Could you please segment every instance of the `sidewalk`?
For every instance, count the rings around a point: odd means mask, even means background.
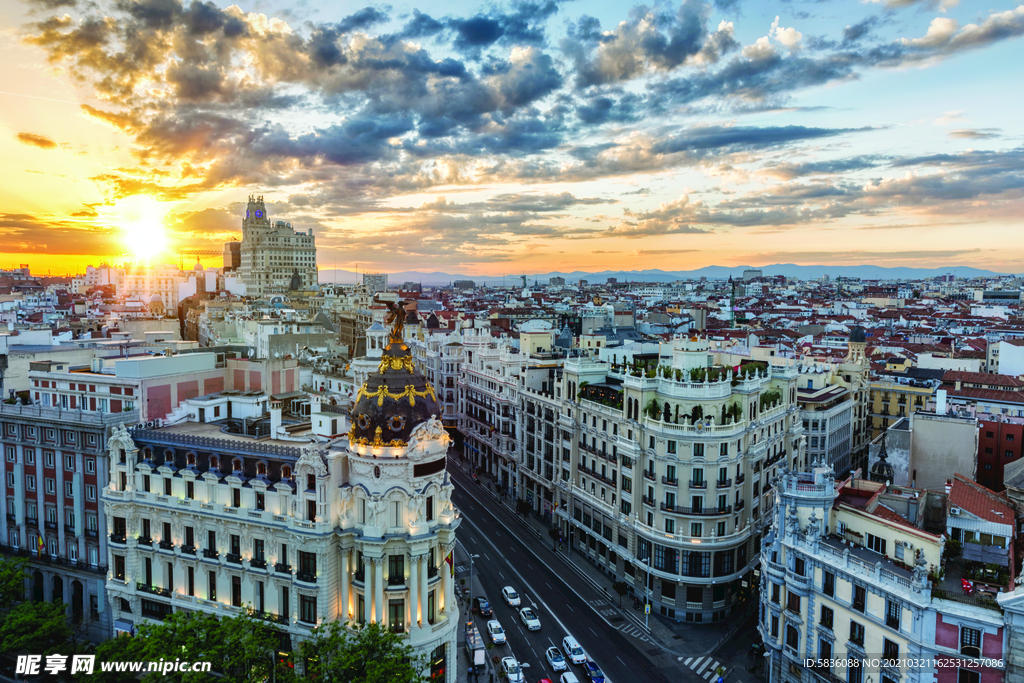
[[[723,621],[697,624],[676,621],[652,613],[645,629],[643,610],[632,610],[632,599],[627,596],[622,599],[622,608],[618,607],[618,595],[610,588],[614,580],[588,556],[567,547],[557,552],[553,549],[546,522],[533,515],[515,515],[510,496],[501,498],[493,491],[491,478],[480,474],[479,492],[493,499],[495,504],[504,507],[523,530],[537,537],[552,555],[557,555],[576,575],[607,596],[610,607],[600,611],[611,622],[622,620],[633,627],[634,635],[641,634],[667,654],[680,658],[709,655],[738,632],[751,616],[756,601],[748,601]],[[456,455],[450,459],[451,465],[469,474],[469,463],[461,463]],[[625,632],[629,633],[626,628],[619,628]]]
[[[468,595],[458,596],[464,587],[458,581],[465,578],[468,587],[472,580],[472,596],[476,597],[485,595],[483,587],[475,573],[470,578],[469,560],[462,545],[457,543],[454,553],[456,592],[459,609],[459,618],[460,622],[457,632],[457,683],[489,683],[500,678],[497,674],[497,669],[491,660],[492,652],[488,649],[486,670],[476,677],[471,679],[468,674],[468,669],[471,663],[465,649],[465,625],[472,620],[483,635],[485,624],[476,618],[471,612],[470,599]]]

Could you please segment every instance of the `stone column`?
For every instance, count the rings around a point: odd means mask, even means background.
[[[367,624],[373,621],[373,609],[372,611],[373,599],[372,595],[373,589],[373,577],[374,575],[372,559],[364,555],[363,559],[364,567],[364,589],[363,593],[364,601],[364,620]]]
[[[374,593],[375,613],[377,622],[383,624],[386,612],[384,602],[384,586],[383,567],[384,557],[376,557],[371,559],[375,567],[374,576],[375,574]]]
[[[349,603],[350,583],[350,564],[351,550],[342,548],[340,552],[341,569],[340,601],[341,603],[338,618],[343,622],[347,621],[350,617]]]
[[[442,566],[440,570],[443,574],[442,578],[444,597],[444,606],[443,608],[446,613],[454,613],[455,609],[454,588],[454,582],[450,568],[447,566]],[[445,547],[445,558],[451,552],[451,548]],[[443,565],[447,565],[446,561]]]
[[[427,624],[428,614],[428,577],[429,555],[424,555],[419,558],[421,563],[418,576],[419,582],[419,602],[420,618],[423,624]]]
[[[419,573],[425,574],[425,568],[421,573],[419,570],[420,556],[410,556],[410,567],[408,583],[409,591],[408,611],[409,615],[408,622],[410,630],[418,626],[417,622],[421,622],[423,618],[420,611],[419,596]]]
[[[60,557],[67,558],[67,552],[65,543],[66,533],[65,525],[66,519],[64,506],[66,493],[64,490],[64,473],[63,452],[59,450],[54,450],[54,467],[56,483],[56,513],[58,549],[58,554]],[[57,430],[58,442],[60,441],[60,430]],[[84,490],[80,495],[84,498]],[[74,493],[78,497],[78,491]]]

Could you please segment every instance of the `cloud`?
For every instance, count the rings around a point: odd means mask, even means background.
[[[57,143],[50,139],[44,136],[32,133],[20,132],[16,135],[16,139],[24,144],[30,145],[44,149],[51,149],[56,147]]]
[[[947,135],[950,137],[962,139],[988,139],[1001,137],[1000,129],[996,128],[986,128],[982,129],[956,129],[948,132]]]
[[[701,251],[697,249],[639,249],[634,251],[634,255],[642,256],[670,255],[684,253],[693,253]]]
[[[900,262],[955,258],[970,254],[976,254],[983,251],[977,247],[966,249],[944,250],[870,251],[861,250],[839,251],[781,251],[756,254],[752,254],[745,258],[757,257],[768,262],[786,262],[803,263],[821,261],[832,263],[850,263],[854,264],[888,262]]]
[[[846,26],[843,32],[843,43],[847,45],[857,42],[871,34],[878,24],[880,20],[877,15],[872,15],[854,24]]]
[[[776,16],[769,31],[769,35],[780,43],[790,51],[798,51],[802,46],[802,33],[792,27],[788,28],[781,27],[779,24],[780,17]]]
[[[89,255],[111,255],[125,252],[121,234],[117,230],[107,227],[93,227],[21,213],[0,213],[0,253],[52,254],[59,255],[84,254]]]
[[[731,22],[721,22],[715,32],[709,33],[706,27],[711,8],[700,0],[683,0],[675,14],[668,14],[656,8],[638,6],[631,9],[629,19],[620,23],[613,31],[601,32],[599,22],[592,17],[584,16],[570,26],[567,35],[561,42],[562,52],[574,62],[577,73],[577,84],[582,87],[614,83],[632,79],[652,71],[670,71],[686,63],[714,63],[722,55],[738,47],[733,35],[734,28]]]

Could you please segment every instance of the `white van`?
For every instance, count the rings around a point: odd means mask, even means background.
[[[571,636],[567,636],[563,638],[562,645],[566,658],[576,665],[581,665],[586,663],[587,657],[581,646],[575,638]]]

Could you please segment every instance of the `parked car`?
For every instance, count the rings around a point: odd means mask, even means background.
[[[486,627],[487,631],[492,642],[496,645],[506,644],[506,635],[498,620],[491,620],[487,622]]]
[[[521,620],[529,631],[541,630],[541,625],[539,619],[530,607],[525,607],[520,610]]]
[[[605,678],[602,671],[594,661],[588,659],[584,666],[584,670],[590,682],[591,683],[604,683]]]
[[[565,671],[567,668],[567,664],[565,659],[557,647],[552,646],[546,650],[545,656],[553,671]]]
[[[509,683],[525,683],[525,678],[521,666],[514,657],[506,657],[501,660],[501,667]]]
[[[473,599],[472,611],[481,615],[482,616],[492,616],[493,612],[491,607],[487,599],[482,597],[477,597]]]
[[[566,658],[570,660],[574,665],[581,665],[586,663],[587,657],[584,651],[576,639],[571,636],[566,636],[562,642],[562,649],[565,654]]]
[[[502,589],[502,595],[509,606],[516,607],[521,604],[521,600],[518,594],[513,587],[507,586]]]

